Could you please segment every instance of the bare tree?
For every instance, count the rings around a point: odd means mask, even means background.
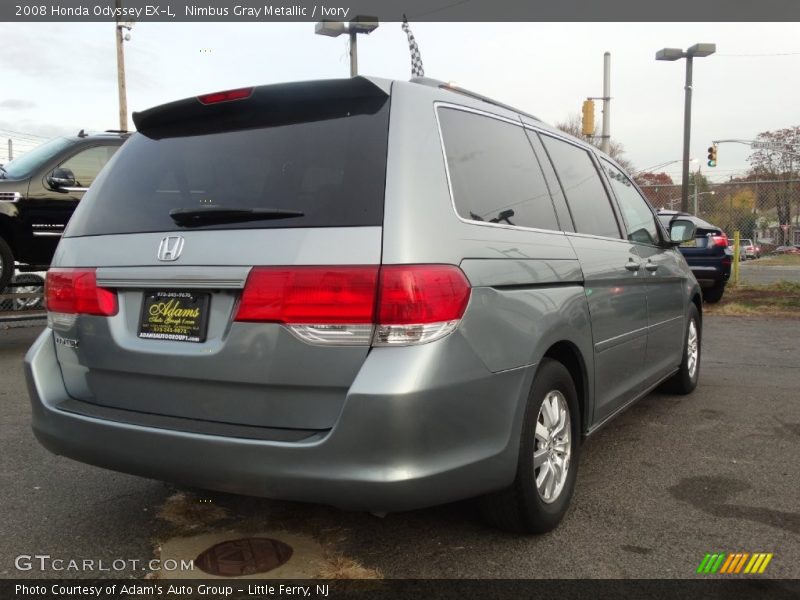
[[[575,113],[571,113],[563,122],[556,123],[555,127],[562,131],[598,147],[600,146],[601,139],[597,134],[596,128],[593,136],[585,136],[582,132],[582,127],[581,116]],[[634,164],[624,156],[624,147],[621,143],[611,140],[609,146],[609,154],[625,171],[630,172],[634,171]]]

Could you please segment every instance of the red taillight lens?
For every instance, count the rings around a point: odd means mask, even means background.
[[[723,235],[711,236],[712,245],[714,246],[727,247],[729,243],[727,235]]]
[[[95,269],[70,269],[52,268],[47,273],[45,290],[46,306],[49,311],[74,314],[86,314],[104,316],[112,316],[117,313],[118,307],[116,294],[112,291],[97,286]]]
[[[456,320],[462,318],[468,302],[471,288],[463,273],[458,267],[447,265],[418,265],[414,266],[393,265],[381,267],[378,323],[384,325],[407,324],[423,324]]]
[[[454,321],[462,318],[470,296],[471,288],[463,272],[457,267],[450,265],[393,265],[389,266],[299,267],[256,267],[252,269],[243,292],[236,321],[276,322],[289,325],[306,324],[333,325],[341,324],[354,325],[421,325]]]
[[[202,104],[207,105],[230,101],[244,99],[248,98],[252,95],[254,88],[249,87],[211,93],[202,95],[197,97]]]
[[[351,267],[253,267],[245,286],[236,320],[272,322],[288,324],[369,324],[373,322],[378,274],[378,266],[355,266]]]

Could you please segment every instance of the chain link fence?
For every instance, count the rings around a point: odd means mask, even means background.
[[[761,255],[768,254],[789,246],[800,245],[800,179],[785,180],[767,180],[702,184],[689,186],[689,212],[722,229],[732,238],[735,231],[739,231],[741,238],[752,240],[761,247]],[[681,210],[681,184],[668,185],[649,185],[639,186],[656,209]]]

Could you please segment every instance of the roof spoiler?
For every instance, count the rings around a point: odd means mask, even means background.
[[[296,82],[246,88],[188,98],[162,105],[143,111],[133,113],[133,120],[139,133],[155,139],[282,125],[341,117],[350,114],[371,114],[379,110],[389,96],[388,90],[364,76],[355,78],[302,82]],[[208,103],[208,97],[213,97],[214,101]]]

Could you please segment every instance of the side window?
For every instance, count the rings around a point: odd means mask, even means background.
[[[620,238],[619,228],[607,193],[588,151],[577,146],[543,134],[541,138],[554,166],[568,203],[577,231],[582,233],[615,238]]]
[[[560,230],[546,182],[523,128],[500,120],[454,109],[440,108],[439,113],[446,156],[457,213],[465,219],[544,229]]]
[[[652,212],[644,199],[639,193],[627,176],[614,166],[606,161],[601,161],[611,183],[612,189],[616,197],[626,222],[627,236],[630,241],[656,245],[659,241],[658,229]]]
[[[527,135],[537,157],[538,163],[545,175],[561,229],[568,232],[574,232],[575,230],[566,200],[559,184],[558,179],[551,163],[539,137],[534,130],[526,130]]]
[[[97,176],[100,171],[120,146],[95,146],[82,151],[68,159],[60,165],[60,168],[71,170],[74,175],[76,187],[88,188]]]

